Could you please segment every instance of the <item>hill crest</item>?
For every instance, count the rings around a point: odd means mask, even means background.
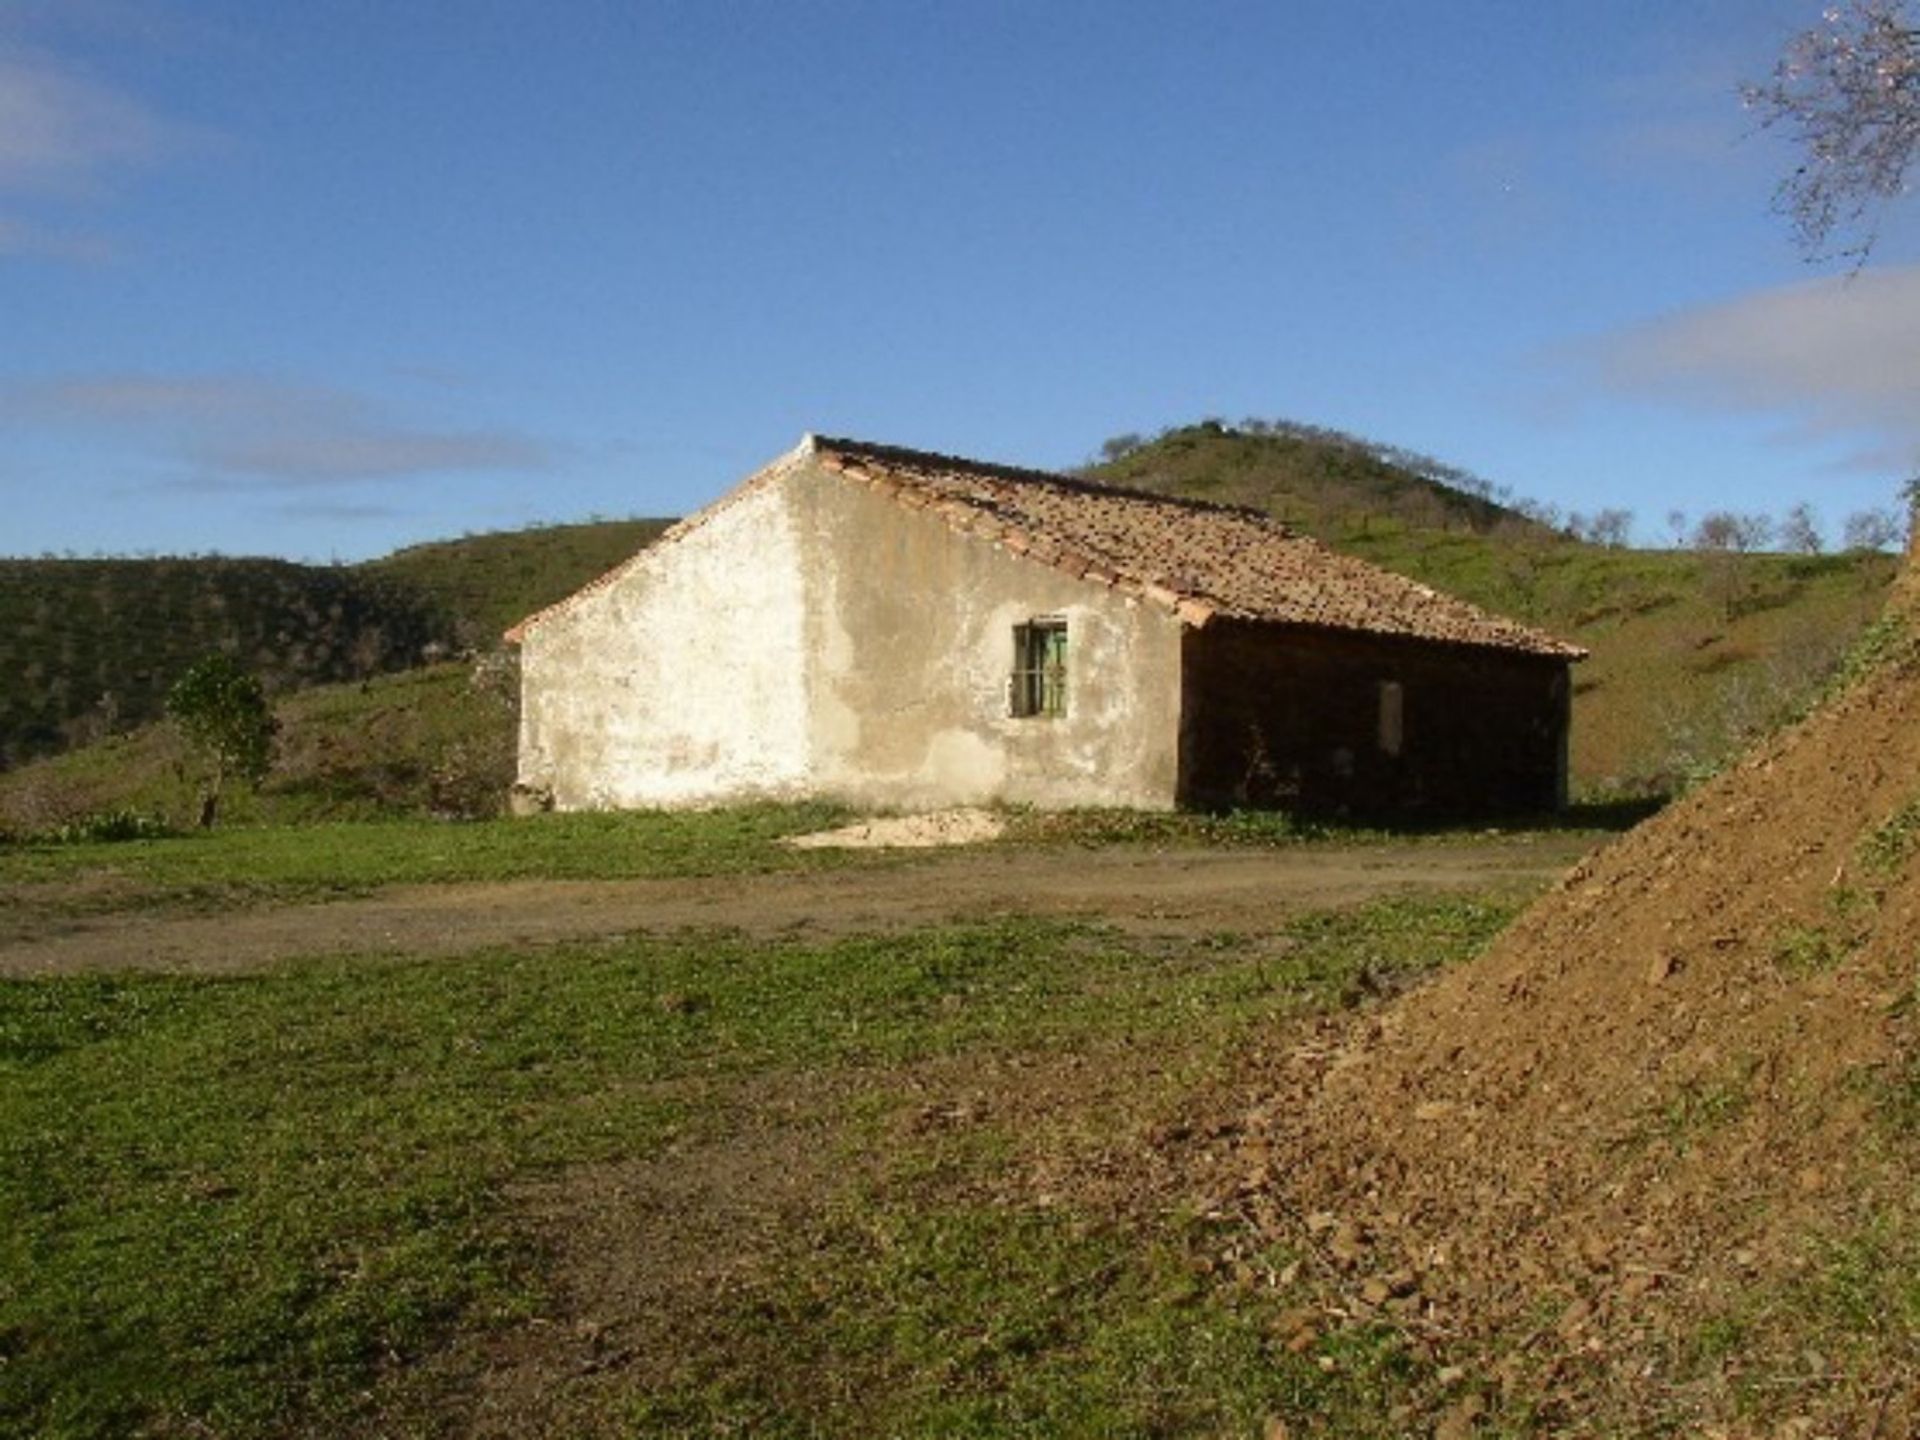
[[[1210,420],[1164,430],[1151,439],[1124,435],[1102,446],[1102,459],[1079,472],[1092,478],[1137,489],[1252,507],[1324,538],[1339,524],[1365,518],[1391,518],[1420,528],[1541,537],[1554,529],[1536,515],[1540,508],[1465,470],[1409,450],[1326,428],[1288,421],[1246,421],[1237,426]]]

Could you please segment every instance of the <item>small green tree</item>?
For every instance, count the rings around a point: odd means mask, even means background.
[[[198,756],[203,769],[198,826],[209,829],[215,824],[224,786],[230,778],[257,784],[270,767],[272,742],[277,729],[259,680],[223,654],[213,654],[194,664],[169,690],[166,713]]]

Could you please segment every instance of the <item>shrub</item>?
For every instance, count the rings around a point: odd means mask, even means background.
[[[46,832],[42,838],[58,844],[107,843],[163,838],[177,833],[164,820],[125,808],[91,814],[61,824]]]

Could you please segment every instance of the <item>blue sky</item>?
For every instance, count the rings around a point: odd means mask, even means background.
[[[1050,468],[1080,464],[1109,436],[1213,416],[1299,419],[1423,451],[1566,509],[1632,508],[1642,539],[1660,539],[1669,510],[1781,509],[1804,498],[1835,528],[1848,511],[1888,503],[1920,458],[1920,218],[1894,211],[1869,270],[1805,264],[1767,203],[1789,152],[1752,128],[1734,93],[1818,16],[1817,0],[1652,0],[1141,4],[1068,0],[704,3],[0,0],[0,553],[209,551],[355,560],[420,540],[549,520],[686,513],[813,430]]]

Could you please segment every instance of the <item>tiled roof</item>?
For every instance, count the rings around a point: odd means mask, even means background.
[[[818,436],[812,441],[815,461],[906,505],[939,513],[954,526],[1040,563],[1164,606],[1196,626],[1215,617],[1281,623],[1495,648],[1564,659],[1583,658],[1585,650],[1363,561],[1337,553],[1256,510],[1121,489],[1074,478],[853,441]]]
[[[1041,564],[1165,607],[1187,623],[1201,626],[1216,617],[1361,632],[1515,651],[1562,659],[1582,659],[1586,651],[1360,560],[1334,552],[1256,510],[1121,489],[1071,477],[850,440],[809,436],[799,448],[775,461],[719,501],[681,522],[655,542],[656,550],[808,459],[909,508],[928,510],[959,529]],[[517,642],[531,626],[613,582],[641,558],[637,557],[576,593],[519,623],[505,638]]]

